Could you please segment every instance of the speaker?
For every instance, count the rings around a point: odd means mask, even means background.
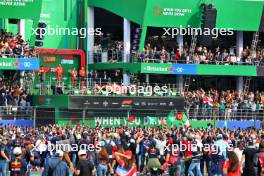
[[[212,30],[213,29],[216,27],[216,22],[217,12],[216,8],[214,8],[212,4],[206,5],[205,3],[203,6],[202,12],[201,27],[203,31],[204,32],[205,32],[205,28],[208,29]],[[202,35],[198,36],[198,43],[203,46],[207,46],[205,47],[211,46],[213,41],[212,38],[211,32],[210,31],[210,35]]]
[[[264,5],[263,7],[262,14],[259,28],[259,32],[264,32]]]

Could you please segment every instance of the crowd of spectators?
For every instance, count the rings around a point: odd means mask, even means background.
[[[32,101],[32,95],[26,90],[18,86],[18,84],[13,84],[18,82],[15,82],[17,81],[7,83],[7,82],[2,80],[1,82],[0,80],[0,107],[1,111],[0,115],[2,119],[13,119],[15,115],[18,118],[25,118],[30,115],[31,111]]]
[[[146,128],[137,127],[133,128],[129,128],[125,126],[116,128],[110,127],[100,127],[92,128],[82,125],[62,127],[55,125],[48,125],[37,128],[16,127],[9,125],[0,127],[1,149],[0,160],[1,168],[0,173],[4,176],[6,176],[7,165],[12,176],[16,175],[23,176],[32,173],[36,171],[41,172],[43,176],[68,176],[71,174],[88,176],[89,175],[103,176],[108,175],[126,176],[139,175],[159,175],[162,173],[172,176],[215,175],[242,176],[261,176],[264,172],[263,160],[264,144],[264,136],[263,131],[254,129],[247,129],[225,130],[209,127],[209,129],[196,129],[181,127],[164,128],[160,127]]]
[[[109,42],[109,44],[104,46],[101,44],[95,44],[94,49],[94,58],[95,62],[102,62],[103,59],[107,60],[107,62],[113,63],[120,62],[122,61],[123,55],[123,42],[119,41],[115,41],[113,42]]]
[[[25,57],[29,58],[36,57],[37,55],[36,50],[33,48],[29,46],[29,43],[23,40],[21,35],[17,34],[15,35],[9,32],[5,32],[2,30],[1,29],[0,36],[0,58],[12,58]]]
[[[192,58],[188,55],[190,54],[189,49],[185,44],[181,55],[178,48],[174,49],[164,47],[155,47],[157,46],[152,47],[150,43],[148,43],[145,48],[143,53],[136,53],[136,55],[131,55],[134,57],[133,60],[139,62],[162,63],[185,63],[206,64],[210,64],[233,65],[241,64],[250,65],[256,65],[263,64],[264,53],[264,49],[262,47],[258,47],[256,52],[256,56],[253,58],[250,57],[250,51],[249,47],[244,48],[242,54],[241,52],[241,57],[237,56],[235,52],[235,48],[223,49],[218,47],[214,49],[210,49],[206,47],[200,46],[196,47],[194,54]]]
[[[191,91],[183,93],[186,98],[186,109],[191,118],[208,118],[208,117],[212,119],[214,116],[219,119],[221,118],[222,120],[226,117],[229,119],[242,119],[243,116],[251,120],[254,119],[254,114],[259,118],[263,118],[263,113],[261,116],[257,116],[262,112],[264,103],[264,99],[263,92],[255,91],[257,92],[252,92],[244,93],[239,91],[229,90],[224,91],[220,91],[213,89],[206,91],[202,89]]]
[[[180,54],[179,48],[174,48],[162,46],[152,46],[149,42],[145,47],[143,52],[138,52],[132,51],[131,55],[128,57],[131,63],[132,62],[161,63],[189,63],[200,64],[235,65],[241,64],[248,65],[259,65],[264,63],[263,59],[264,57],[264,47],[258,47],[254,58],[251,58],[250,54],[250,49],[248,46],[244,48],[241,54],[241,57],[238,56],[234,47],[228,48],[222,48],[218,47],[213,49],[201,46],[196,47],[194,54],[191,59],[189,55],[190,53],[189,48],[186,43],[183,48],[182,54]],[[94,56],[95,62],[102,62],[102,58],[106,58],[104,62],[116,63],[117,62],[122,62],[123,54],[123,42],[117,41],[110,44],[107,49],[104,49],[101,44],[95,45],[94,52]],[[103,52],[108,54],[102,55]]]

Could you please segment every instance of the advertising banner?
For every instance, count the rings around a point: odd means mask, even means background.
[[[39,59],[37,58],[0,58],[0,69],[3,70],[38,70],[39,68]]]
[[[205,65],[199,64],[201,65],[197,65],[197,74],[200,75],[213,75],[238,76],[257,76],[257,71],[256,66],[251,66],[233,65]]]
[[[188,75],[208,75],[235,76],[257,76],[257,70],[256,66],[238,65],[214,65],[194,64],[166,64],[146,63],[142,63],[141,66],[141,73],[156,74],[167,74]],[[261,66],[258,70],[258,75],[263,75],[261,71],[260,71],[262,67]]]
[[[22,127],[33,127],[33,120],[0,120],[0,125],[3,126],[8,126],[10,125]]]
[[[94,117],[87,119],[83,120],[79,119],[59,119],[57,120],[57,124],[61,126],[66,126],[81,125],[88,126],[92,128],[99,127],[103,127],[107,128],[112,127],[120,127],[124,126],[133,127],[146,127],[146,128],[150,127],[161,126],[165,127],[160,119],[156,117],[153,117],[157,119],[155,120],[151,120],[153,119],[147,116],[145,117],[135,117],[135,119],[132,123],[128,121],[128,118],[124,117],[120,117],[112,116],[110,117]],[[256,126],[256,129],[260,129],[261,127],[260,121],[256,121],[254,124],[254,121],[228,121],[227,124],[227,128],[230,129],[234,130],[239,128],[244,129],[245,129],[252,127]],[[205,120],[191,120],[190,123],[192,128],[203,128],[205,129],[209,127],[209,125],[213,125],[215,124],[217,128],[219,128],[223,129],[225,126],[225,122],[223,121],[215,121],[215,122],[211,120],[203,121]],[[174,125],[178,127],[179,127],[183,124],[178,123],[180,122],[175,121]],[[163,117],[163,121],[167,120]]]
[[[184,98],[182,97],[126,97],[108,96],[110,97],[102,96],[70,96],[69,99],[69,109],[121,109],[128,110],[126,109],[151,110],[155,110],[164,109],[171,110],[176,109],[179,111],[183,111],[184,109]]]
[[[180,74],[187,75],[193,75],[197,74],[197,69],[196,65],[190,64],[172,64],[172,68],[170,68],[170,73],[173,74],[178,74],[182,75]]]
[[[31,19],[38,20],[40,17],[41,8],[42,4],[42,0],[0,0],[0,13],[1,11],[0,17],[5,18],[24,19]]]
[[[172,73],[170,71],[172,68],[172,64],[154,64],[156,63],[147,64],[143,63],[142,65],[141,63],[141,73],[145,73],[158,74],[168,74]]]

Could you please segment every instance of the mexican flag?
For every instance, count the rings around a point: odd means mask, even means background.
[[[190,123],[186,114],[184,113],[180,113],[172,111],[171,111],[168,116],[167,118],[168,120],[171,124],[175,124],[175,122],[178,123],[176,122],[181,122],[183,124],[187,127],[190,127]]]

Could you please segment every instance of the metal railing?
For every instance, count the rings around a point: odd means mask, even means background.
[[[144,117],[149,115],[153,116],[157,116],[157,111],[143,111],[145,110],[131,112],[131,110],[117,110],[107,108],[99,110],[88,111],[85,109],[74,110],[64,109],[56,109],[51,107],[45,106],[41,107],[31,106],[24,107],[14,106],[2,106],[0,109],[0,124],[2,124],[1,121],[8,120],[13,124],[12,120],[17,121],[23,122],[23,120],[31,120],[34,127],[40,125],[40,124],[45,125],[49,123],[56,123],[56,120],[62,120],[69,121],[73,115],[74,117],[73,121],[77,120],[80,122],[87,122],[87,115],[90,119],[94,118],[119,117],[128,117],[131,113],[136,115],[138,117]],[[259,121],[263,121],[264,117],[264,109],[253,110],[247,109],[239,109],[235,110],[229,109],[208,109],[198,108],[196,109],[186,109],[185,112],[189,119],[190,120],[195,120],[216,121],[220,120],[225,121],[252,121],[256,122]],[[160,109],[158,117],[162,117],[166,118],[170,111]]]
[[[33,120],[34,110],[35,109],[31,106],[16,106],[9,105],[5,106],[0,106],[0,120]]]
[[[48,80],[35,85],[33,93],[35,95],[56,95],[60,94],[69,95],[87,95],[118,96],[181,96],[181,93],[176,84],[169,84],[147,83],[142,83],[138,82],[134,84],[130,84],[129,86],[124,86],[122,82],[113,82],[108,79],[97,78],[99,79],[91,78],[78,78],[75,83],[74,88],[70,78],[65,77],[59,85],[56,77],[53,77]]]
[[[0,58],[35,58],[40,56],[36,53],[37,54],[33,53],[35,54],[26,53],[22,55],[17,54],[13,53],[12,54],[6,53],[0,53]]]
[[[264,60],[263,56],[260,58],[247,59],[244,61],[241,60],[241,58],[234,56],[230,56],[223,58],[222,57],[220,61],[215,58],[213,58],[209,60],[205,59],[199,59],[199,55],[193,59],[190,60],[189,57],[184,56],[183,58],[181,55],[180,59],[176,59],[176,55],[174,53],[158,54],[147,54],[143,52],[135,52],[135,53],[128,54],[126,60],[131,63],[170,63],[191,64],[204,64],[225,65],[255,65],[259,66],[260,65],[264,65]],[[103,52],[90,53],[89,55],[91,59],[91,56],[94,60],[94,63],[123,63],[123,51],[121,50],[114,51],[110,50]]]
[[[246,120],[254,120],[252,121],[261,120],[261,122],[264,118],[264,109],[259,109],[253,110],[249,108],[245,109],[233,109],[225,108],[227,109],[215,108],[209,108],[211,109],[205,108],[186,108],[185,111],[188,116],[190,119],[201,120]]]

